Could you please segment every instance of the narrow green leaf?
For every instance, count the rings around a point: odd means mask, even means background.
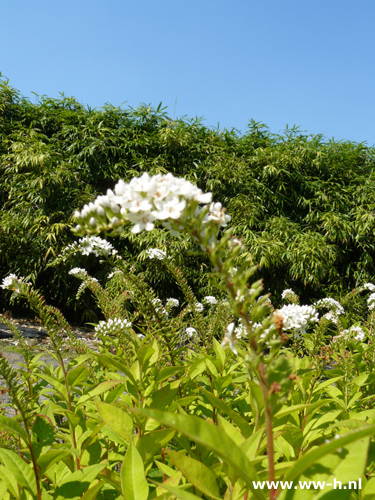
[[[142,436],[138,441],[136,445],[144,463],[152,459],[156,453],[172,439],[175,434],[175,429],[163,429],[150,432]]]
[[[35,497],[37,493],[36,482],[34,472],[30,466],[17,454],[10,450],[4,449],[0,449],[0,458],[3,462],[5,466],[13,475],[21,487],[25,488],[30,491]]]
[[[363,429],[359,429],[337,439],[332,440],[331,442],[320,446],[308,452],[298,460],[285,476],[285,480],[288,481],[295,479],[309,467],[324,456],[336,450],[345,446],[345,445],[368,436],[374,435],[375,431],[375,426],[369,426]]]
[[[157,383],[162,382],[162,381],[174,376],[185,369],[184,367],[169,366],[169,367],[162,368],[159,372],[158,370],[158,372],[156,380]]]
[[[226,356],[225,351],[221,346],[221,345],[217,340],[215,337],[213,340],[213,346],[218,359],[220,359],[219,360],[221,364],[223,370],[225,366],[225,364]]]
[[[162,411],[134,408],[132,411],[154,419],[163,424],[174,428],[191,439],[212,450],[234,469],[238,476],[244,480],[248,488],[253,492],[253,496],[259,500],[264,500],[264,495],[262,491],[254,489],[253,482],[259,480],[258,475],[251,463],[240,447],[235,444],[233,440],[216,426],[205,421],[204,419],[193,416],[180,415]]]
[[[192,458],[181,453],[170,450],[167,450],[167,453],[175,465],[190,483],[204,494],[215,499],[219,499],[220,493],[218,488],[216,475],[206,466],[202,463]]]
[[[109,428],[126,441],[129,442],[132,440],[133,434],[133,421],[129,414],[123,410],[116,406],[97,400],[95,400],[96,406],[99,413],[104,422],[108,425]]]
[[[174,388],[171,388],[171,384],[167,384],[159,390],[154,392],[151,397],[151,401],[149,405],[150,407],[158,409],[163,410],[169,406],[173,401],[178,391],[178,386]],[[175,382],[172,383],[175,384]]]
[[[106,483],[104,480],[101,480],[95,485],[86,491],[83,496],[81,500],[95,500],[97,496],[102,488]]]
[[[64,458],[69,455],[70,455],[70,451],[60,450],[49,450],[38,458],[37,463],[40,468],[39,477],[47,471],[49,467],[53,465],[54,463],[59,462]]]
[[[145,475],[142,459],[132,440],[128,448],[122,465],[121,474],[121,478],[122,492],[126,500],[147,500],[149,491],[149,487]]]
[[[0,466],[0,479],[7,485],[7,489],[12,493],[14,497],[18,497],[18,484],[16,479],[9,469],[5,468],[4,466]]]
[[[154,349],[149,346],[145,346],[140,348],[137,352],[137,357],[139,361],[143,371],[146,371],[147,368],[149,363],[150,358],[152,357],[155,352]]]
[[[79,385],[82,381],[86,380],[88,375],[89,375],[89,371],[83,366],[77,366],[68,372],[67,377],[68,384],[70,388],[72,388]]]
[[[0,415],[0,428],[6,429],[6,430],[12,432],[10,433],[15,433],[20,437],[27,443],[27,435],[24,429],[14,420],[10,418],[3,415]]]
[[[246,439],[252,434],[253,430],[246,420],[242,417],[238,413],[231,409],[229,405],[220,399],[215,396],[210,392],[203,388],[200,388],[200,392],[201,392],[205,395],[212,405],[218,408],[228,416],[237,426],[241,431]]]
[[[39,373],[38,376],[47,382],[64,398],[66,402],[68,402],[68,398],[66,388],[63,384],[59,382],[54,378],[48,375]]]
[[[81,499],[82,494],[89,488],[91,484],[96,478],[101,471],[105,468],[105,464],[95,464],[79,470],[71,474],[67,474],[59,484],[55,492],[54,500],[76,500]]]
[[[171,493],[176,497],[181,500],[201,500],[200,498],[193,494],[180,488],[169,485],[167,482],[165,482],[157,486],[160,488],[164,489],[170,493]]]
[[[124,382],[121,380],[109,380],[101,383],[96,387],[87,393],[82,395],[79,399],[77,403],[77,406],[79,406],[93,397],[104,393],[108,391],[112,388]]]

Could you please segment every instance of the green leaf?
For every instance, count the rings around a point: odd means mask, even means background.
[[[95,464],[79,470],[71,474],[67,474],[59,484],[55,491],[54,500],[76,500],[81,499],[82,494],[87,490],[100,472],[105,468],[105,464]]]
[[[3,415],[0,415],[0,428],[6,429],[12,433],[14,432],[15,433],[24,440],[25,443],[27,443],[27,435],[24,429],[14,420],[10,418]]]
[[[121,380],[115,379],[117,380],[111,380],[105,381],[101,383],[96,387],[87,393],[83,394],[79,399],[77,403],[77,406],[79,406],[93,397],[99,395],[103,394],[103,393],[108,391],[112,388],[124,382]]]
[[[167,450],[167,453],[175,465],[190,483],[204,494],[212,498],[217,499],[221,496],[218,488],[216,475],[206,466],[202,463],[181,453],[170,450]]]
[[[194,441],[212,450],[234,469],[238,476],[244,480],[248,488],[253,492],[253,496],[259,500],[264,500],[264,495],[262,491],[254,489],[253,482],[259,480],[258,475],[251,463],[240,447],[237,446],[231,438],[224,433],[216,426],[205,421],[204,419],[193,416],[179,415],[166,412],[138,408],[134,408],[132,411],[156,420],[164,425],[174,428]]]
[[[201,500],[200,498],[193,494],[180,488],[169,485],[166,481],[163,483],[158,485],[158,488],[162,488],[171,493],[179,499],[182,500]]]
[[[362,500],[373,500],[375,497],[375,477],[371,477],[373,478],[370,478],[365,487],[363,491],[363,495]]]
[[[215,337],[213,340],[213,346],[218,359],[220,359],[219,360],[221,364],[223,370],[225,366],[225,364],[226,356],[225,351],[221,346],[221,345],[217,340]]]
[[[38,458],[37,463],[40,468],[39,477],[40,477],[47,471],[49,467],[53,465],[54,463],[59,462],[64,458],[71,454],[70,451],[60,450],[56,450],[52,449],[43,454]]]
[[[204,360],[205,359],[199,359],[193,363],[190,368],[188,374],[190,380],[192,380],[205,371],[206,367]]]
[[[246,439],[252,434],[253,430],[252,428],[244,418],[236,412],[230,408],[230,406],[226,403],[212,394],[212,393],[201,387],[200,390],[207,398],[213,406],[218,408],[226,414],[237,426],[241,431]]]
[[[104,480],[102,480],[85,492],[81,499],[82,500],[95,500],[98,494],[102,488],[106,483]]]
[[[103,421],[107,424],[109,428],[126,441],[129,442],[132,440],[133,434],[133,421],[129,414],[124,411],[118,407],[98,400],[95,401],[98,411]]]
[[[339,380],[343,378],[343,376],[339,376],[334,378],[326,380],[327,381],[320,382],[314,387],[313,394],[315,394],[321,392],[327,387],[332,385],[338,381]]]
[[[130,379],[135,386],[137,386],[137,382],[133,374],[125,364],[112,356],[100,355],[96,354],[96,356],[99,362],[106,367],[113,367],[122,372]]]
[[[156,382],[158,383],[163,381],[169,378],[174,376],[178,373],[186,369],[183,367],[170,366],[168,367],[162,368],[158,373],[156,378]]]
[[[0,458],[3,462],[5,466],[13,475],[21,487],[25,488],[30,491],[35,497],[37,493],[37,489],[35,477],[33,469],[17,454],[10,450],[4,449],[0,449]]]
[[[313,487],[308,491],[299,487],[283,491],[278,498],[282,500],[348,500],[351,496],[351,492],[349,486],[354,489],[354,484],[348,484],[354,480],[358,488],[358,480],[363,476],[367,459],[367,451],[370,437],[367,437],[348,444],[342,450],[341,448],[320,458],[318,463],[314,463],[302,473],[294,483],[299,485],[307,483],[311,485],[311,481],[324,483],[324,488],[314,491]],[[340,481],[341,485],[336,482]]]
[[[156,453],[172,439],[176,431],[173,429],[163,429],[159,430],[153,431],[142,436],[138,441],[136,445],[144,463],[145,463],[152,459]]]
[[[121,479],[122,493],[127,500],[147,500],[148,496],[149,488],[145,475],[142,459],[132,440],[128,448],[122,465],[121,474]]]
[[[77,366],[68,372],[67,376],[67,380],[68,384],[71,389],[76,386],[80,386],[79,385],[82,381],[86,380],[89,374],[89,371],[83,366]]]
[[[55,432],[52,426],[48,421],[48,420],[41,416],[37,416],[34,422],[32,429],[32,443],[33,447],[36,457],[38,457],[43,447],[52,445],[54,441],[55,437]]]
[[[154,392],[151,397],[151,401],[149,405],[150,407],[158,409],[164,409],[170,405],[173,401],[178,391],[178,386],[174,388],[171,388],[171,384],[167,384],[159,390]],[[174,385],[177,381],[173,382]]]
[[[18,484],[16,479],[9,469],[5,468],[4,466],[0,466],[0,479],[7,485],[7,489],[12,493],[14,497],[18,497]]]
[[[332,440],[331,442],[320,446],[308,452],[298,460],[285,476],[285,480],[288,481],[295,479],[313,464],[326,455],[355,441],[372,435],[375,433],[375,426],[369,426],[363,429],[359,429],[337,439]]]
[[[137,357],[144,372],[146,371],[149,363],[149,361],[155,352],[156,351],[152,348],[148,346],[145,346],[140,348],[137,352]]]
[[[68,401],[67,391],[65,385],[59,382],[54,378],[50,376],[45,374],[39,373],[38,376],[49,383],[63,398],[67,403]]]

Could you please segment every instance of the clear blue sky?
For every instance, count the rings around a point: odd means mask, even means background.
[[[0,70],[21,93],[35,102],[32,92],[57,98],[61,92],[93,107],[100,107],[105,103],[136,107],[141,103],[152,104],[155,108],[162,100],[172,118],[177,96],[176,117],[204,117],[207,127],[234,128],[244,133],[250,118],[263,122],[275,133],[295,124],[312,134],[323,133],[327,138],[344,139],[375,145],[375,0],[63,0],[2,0],[0,14]]]

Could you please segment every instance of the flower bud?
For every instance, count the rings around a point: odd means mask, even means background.
[[[93,228],[95,228],[97,224],[96,221],[97,220],[93,217],[91,217],[89,221],[89,225]]]

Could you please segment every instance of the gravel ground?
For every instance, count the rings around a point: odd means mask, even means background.
[[[44,348],[49,348],[50,342],[46,330],[40,324],[38,320],[35,321],[22,319],[10,319],[11,322],[19,329],[29,345],[34,346],[36,354],[43,352]],[[9,361],[12,367],[18,368],[18,363],[23,362],[23,358],[17,351],[17,342],[13,335],[9,330],[6,325],[0,324],[0,354]],[[91,349],[97,350],[97,345],[94,339],[94,331],[80,327],[72,327],[73,333]],[[3,404],[9,404],[11,401],[9,395],[3,390],[6,389],[4,380],[0,378],[0,409]],[[46,353],[39,359],[49,364],[51,362],[55,368],[57,364],[54,358]],[[5,414],[8,416],[14,416],[15,412],[12,408],[5,406]],[[68,364],[71,358],[67,357],[66,362]]]

